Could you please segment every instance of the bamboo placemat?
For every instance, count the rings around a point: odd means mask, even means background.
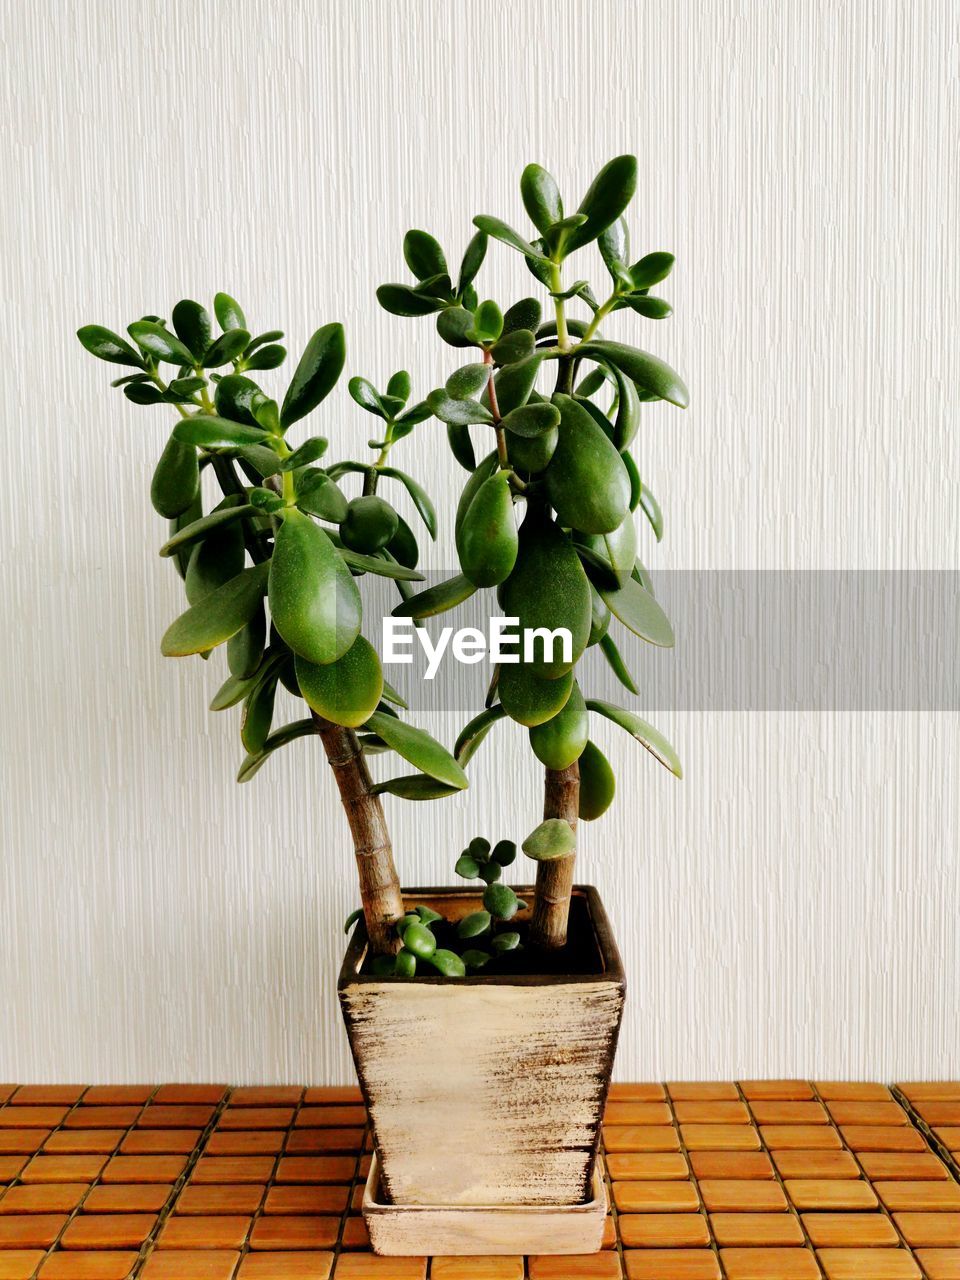
[[[614,1085],[604,1125],[604,1149],[612,1209],[602,1253],[582,1258],[376,1258],[370,1253],[359,1207],[371,1149],[366,1117],[357,1089],[180,1085],[148,1086],[0,1086],[0,1280],[427,1280],[917,1280],[960,1280],[960,1083],[865,1084],[768,1081]]]

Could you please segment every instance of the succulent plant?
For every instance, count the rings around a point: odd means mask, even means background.
[[[565,944],[579,819],[596,819],[609,807],[615,792],[614,770],[589,735],[591,715],[605,717],[626,730],[674,774],[682,773],[676,753],[656,729],[626,708],[583,696],[576,669],[584,653],[595,644],[629,694],[638,692],[611,631],[616,622],[654,646],[672,646],[673,633],[638,556],[634,513],[639,511],[658,542],[663,534],[662,513],[631,452],[646,401],[665,401],[685,408],[688,394],[680,377],[661,359],[641,349],[604,338],[600,327],[610,314],[627,309],[651,321],[670,316],[670,304],[651,292],[673,269],[673,255],[654,251],[632,261],[625,211],[636,189],[637,161],[625,154],[604,165],[572,215],[565,212],[556,180],[541,165],[528,165],[521,177],[519,193],[534,230],[529,238],[496,216],[480,215],[454,287],[442,247],[422,229],[406,233],[403,254],[416,279],[409,285],[387,284],[377,291],[382,307],[403,317],[436,314],[437,332],[465,361],[427,399],[428,408],[446,424],[450,449],[468,474],[457,508],[454,535],[461,573],[404,601],[394,612],[417,620],[456,607],[480,589],[495,588],[501,611],[519,619],[520,628],[568,632],[572,651],[497,667],[484,709],[465,727],[455,748],[458,761],[465,766],[496,721],[507,718],[527,728],[530,750],[545,769],[544,821],[522,845],[538,864],[531,940],[547,948]],[[547,295],[548,319],[538,298],[526,295],[503,309],[495,299],[480,300],[475,283],[491,238],[515,251]],[[565,286],[561,273],[570,255],[594,243],[611,283],[602,303],[586,278]]]

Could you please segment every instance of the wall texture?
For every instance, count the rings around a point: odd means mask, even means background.
[[[371,304],[374,285],[401,273],[400,239],[407,226],[425,225],[457,252],[480,209],[519,220],[518,172],[536,157],[578,193],[604,158],[629,148],[640,156],[644,175],[632,219],[640,249],[672,248],[680,263],[668,291],[677,317],[643,338],[684,371],[695,398],[686,416],[655,408],[643,446],[644,464],[669,518],[667,540],[648,557],[655,568],[954,569],[960,547],[958,422],[958,24],[949,1],[770,4],[745,0],[485,4],[367,0],[334,3],[76,0],[3,1],[2,313],[6,478],[0,546],[6,655],[0,667],[3,805],[0,856],[0,1078],[333,1080],[349,1074],[333,989],[342,919],[355,901],[343,823],[313,744],[300,743],[248,788],[235,787],[236,727],[204,710],[220,674],[197,663],[160,660],[157,637],[180,607],[178,582],[153,552],[163,532],[145,497],[166,414],[127,405],[71,336],[81,322],[112,324],[226,288],[266,327],[282,324],[296,350],[318,324],[340,317],[349,329],[350,367],[379,381],[403,365],[421,390],[438,382],[448,356],[426,326],[387,317]],[[630,1008],[618,1070],[626,1077],[942,1075],[960,1066],[958,714],[682,712],[657,717],[683,753],[687,780],[678,785],[614,729],[600,738],[620,774],[620,805],[583,837],[583,870],[610,902],[631,978]],[[466,832],[521,835],[537,812],[537,776],[506,739],[479,759],[471,792],[433,808],[389,804],[406,882],[443,881]],[[409,453],[434,494],[456,482],[456,467],[424,428]],[[324,427],[360,448],[370,425],[338,390]],[[518,292],[528,278],[508,250],[492,254],[486,291]],[[426,722],[449,742],[460,718],[437,710]],[[430,562],[441,568],[451,553],[448,527]]]

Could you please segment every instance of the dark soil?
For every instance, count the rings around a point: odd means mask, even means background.
[[[482,970],[469,972],[467,977],[482,978],[492,977],[579,976],[593,976],[603,972],[602,960],[586,902],[582,897],[574,897],[571,902],[570,921],[567,944],[561,949],[547,951],[531,946],[529,942],[530,924],[526,921],[511,921],[495,925],[495,932],[513,931],[520,934],[521,942],[517,949],[499,955],[489,951],[490,933],[465,941],[459,938],[455,926],[445,920],[435,922],[432,928],[439,947],[461,954],[465,949],[476,949],[490,952],[492,959]],[[439,976],[429,963],[419,962],[417,977],[429,978]],[[372,956],[368,955],[361,970],[369,974]]]

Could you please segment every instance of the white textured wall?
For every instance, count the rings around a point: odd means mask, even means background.
[[[181,603],[145,493],[167,416],[127,405],[71,336],[79,322],[115,324],[224,287],[266,328],[280,323],[298,348],[317,324],[341,318],[349,330],[349,368],[380,380],[402,364],[422,390],[436,383],[449,353],[420,325],[377,312],[373,287],[401,272],[400,235],[415,224],[462,248],[477,210],[521,219],[516,179],[530,158],[548,164],[575,199],[601,160],[630,148],[644,172],[632,219],[639,249],[672,248],[680,263],[668,289],[677,317],[643,337],[686,373],[695,401],[686,416],[657,407],[642,448],[648,474],[668,513],[668,540],[649,559],[657,567],[953,568],[958,562],[958,27],[950,1],[767,4],[761,0],[382,2],[3,0],[2,333],[5,476],[1,543],[4,658],[0,665],[3,801],[0,889],[0,1078],[338,1080],[349,1070],[334,994],[340,922],[355,900],[344,826],[314,744],[301,742],[249,787],[235,787],[235,728],[204,710],[219,673],[159,658],[157,638]],[[795,1073],[916,1077],[958,1070],[959,739],[957,714],[683,714],[658,717],[683,753],[688,777],[678,785],[619,733],[600,734],[621,778],[619,806],[583,835],[583,869],[610,902],[631,976],[630,1013],[617,1070],[625,1078]],[[389,802],[406,882],[443,880],[465,832],[524,833],[538,811],[535,769],[485,752],[468,795],[428,808]],[[425,429],[407,455],[435,495],[455,481],[455,467]],[[360,448],[371,425],[338,391],[324,423]],[[528,281],[506,248],[484,278],[495,293]],[[438,714],[431,726],[449,741],[457,726]],[[449,523],[432,564],[449,559]]]

